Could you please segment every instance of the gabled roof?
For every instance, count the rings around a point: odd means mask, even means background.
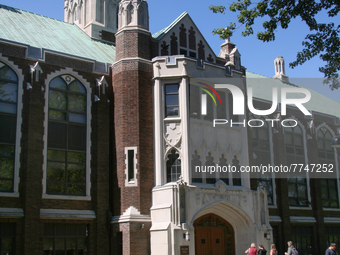
[[[166,33],[181,20],[184,16],[188,14],[186,10],[185,12],[184,12],[178,17],[168,26],[157,32],[152,35],[153,38],[155,39],[159,39],[163,36],[162,35]]]
[[[42,49],[69,55],[79,57],[104,63],[113,63],[115,60],[115,46],[91,39],[88,35],[75,25],[29,12],[14,8],[2,5],[0,5],[0,41],[8,41]]]
[[[246,73],[247,83],[247,88],[252,87],[253,89],[253,98],[256,98],[271,102],[272,100],[272,88],[274,87],[278,88],[278,94],[281,88],[286,87],[297,87],[304,88],[309,90],[311,94],[311,98],[308,102],[303,104],[307,109],[311,111],[334,116],[340,117],[340,113],[339,111],[340,107],[340,103],[337,102],[315,91],[305,87],[299,86],[294,84],[281,81],[281,80],[268,77],[247,71]],[[289,92],[289,97],[294,98],[304,98],[304,95],[298,93],[294,94]],[[280,96],[278,100],[280,103]]]

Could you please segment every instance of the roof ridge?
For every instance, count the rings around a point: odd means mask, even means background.
[[[273,79],[273,80],[277,80],[284,84],[295,87],[304,87],[300,85],[299,85],[289,82],[283,81],[277,78],[270,77],[260,74],[249,71],[246,71],[246,73],[251,73],[256,75],[261,76],[264,78]]]
[[[64,23],[69,24],[73,25],[71,23],[65,22],[65,21],[54,18],[49,17],[44,15],[39,14],[29,11],[21,9],[14,7],[9,6],[1,4],[0,5],[0,9],[2,9],[2,8],[10,11],[14,11],[19,12],[19,11],[23,12],[28,13],[39,16],[53,20]]]
[[[177,21],[178,21],[187,14],[189,13],[186,11],[183,12],[183,13],[179,15],[176,19],[167,26],[153,34],[152,37],[156,39],[160,38],[165,32],[175,25]]]

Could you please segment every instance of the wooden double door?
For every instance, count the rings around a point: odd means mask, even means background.
[[[211,214],[203,216],[194,222],[195,230],[195,245],[196,255],[234,255],[234,234],[233,229],[230,224],[218,216]]]

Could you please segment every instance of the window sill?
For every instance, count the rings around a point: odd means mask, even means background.
[[[0,197],[19,197],[19,192],[0,192]]]
[[[176,121],[180,121],[181,119],[182,118],[178,116],[176,117],[168,117],[164,118],[164,121],[167,122]]]
[[[53,195],[43,194],[42,197],[44,199],[50,199],[67,200],[76,200],[91,201],[91,196],[79,196],[63,195]]]
[[[305,207],[293,206],[289,206],[289,209],[298,210],[312,210],[311,206]]]
[[[323,208],[323,211],[340,211],[340,208]]]

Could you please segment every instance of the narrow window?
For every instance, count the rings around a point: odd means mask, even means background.
[[[129,181],[134,181],[134,164],[135,166],[134,161],[134,150],[128,150],[128,181],[131,182]]]
[[[286,161],[288,165],[293,164],[305,164],[304,150],[303,141],[303,132],[300,126],[298,125],[294,127],[285,127],[285,143],[286,157]],[[292,175],[288,177],[288,190],[289,204],[292,206],[308,206],[309,204],[307,189],[307,180],[304,174],[298,175]],[[293,125],[293,123],[290,124]]]
[[[225,119],[227,118],[226,113],[226,103],[225,92],[219,91],[218,92],[219,96],[220,94],[220,98],[222,102],[222,106],[218,104],[217,109],[216,107],[217,111],[217,119]]]
[[[233,115],[233,97],[231,93],[228,94],[229,96],[228,100],[229,98],[229,123],[232,119],[233,124],[234,123],[239,121],[239,119],[238,115]]]
[[[271,158],[269,138],[269,126],[267,121],[263,118],[259,116],[255,116],[251,115],[249,119],[259,119],[264,122],[256,121],[252,121],[252,125],[259,126],[264,123],[262,127],[255,127],[251,128],[252,132],[252,146],[253,152],[256,157],[256,166],[265,165],[269,165],[271,162],[270,158]],[[273,205],[273,183],[271,173],[266,173],[260,176],[262,177],[257,179],[257,184],[262,185],[265,189],[267,193],[268,203],[269,205]]]
[[[125,153],[126,161],[125,159],[126,168],[125,172],[126,176],[125,186],[137,186],[137,156],[137,147],[126,147],[125,149]]]
[[[317,140],[318,148],[319,164],[331,164],[335,167],[335,154],[334,150],[331,145],[332,135],[327,128],[321,127],[317,133]],[[338,189],[336,174],[333,179],[321,179],[321,191],[322,201],[323,207],[328,208],[339,208]]]
[[[203,168],[202,163],[200,159],[200,155],[198,153],[196,149],[192,155],[191,165],[192,177],[192,182],[195,183],[203,183],[203,178],[202,178],[203,173],[201,172],[200,171],[201,168]]]
[[[165,115],[166,117],[173,116],[179,116],[179,85],[177,84],[169,84],[165,85]]]
[[[98,22],[103,24],[104,22],[104,0],[97,0],[96,13],[96,21],[98,21]]]
[[[240,168],[240,164],[239,166],[240,161],[238,159],[236,155],[234,155],[234,159],[232,161],[232,166],[235,167],[236,171],[237,172],[232,173],[232,176],[233,186],[242,186],[241,175]]]
[[[189,108],[190,114],[190,118],[200,119],[201,117],[201,97],[199,87],[195,86],[190,84]]]
[[[176,153],[176,150],[172,150],[170,155],[168,155],[167,168],[167,182],[174,182],[178,181],[181,174],[181,162],[179,158],[179,154]]]

